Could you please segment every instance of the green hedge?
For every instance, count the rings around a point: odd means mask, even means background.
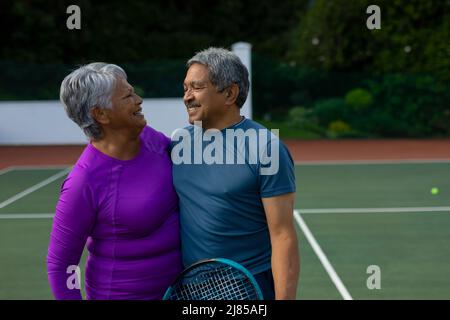
[[[0,96],[0,100],[29,100],[58,99],[59,95],[59,89],[61,82],[65,76],[77,67],[76,65],[52,64],[16,63],[5,61],[0,61]],[[152,61],[139,64],[120,64],[125,70],[131,83],[139,89],[139,93],[148,98],[159,97],[180,97],[183,91],[182,84],[185,74],[185,61],[181,60]]]
[[[303,116],[302,123],[311,122],[324,130],[323,137],[448,137],[450,133],[450,86],[448,82],[430,74],[380,74],[328,72],[297,66],[295,64],[279,63],[253,55],[253,98],[254,114],[258,118],[279,122],[283,121],[292,122],[293,115],[288,112],[295,107],[300,107],[308,111]],[[342,130],[336,133],[329,127],[334,122],[333,128],[343,127],[342,122],[349,126],[349,130]],[[304,129],[304,125],[298,124],[297,128]]]
[[[322,131],[324,136],[397,137],[437,137],[450,135],[450,97],[449,84],[438,80],[434,76],[423,74],[391,74],[375,75],[360,73],[343,73],[319,71],[267,59],[253,54],[252,77],[253,99],[253,110],[255,118],[278,122],[286,122],[294,130],[296,125],[288,119],[302,118],[302,131],[306,122],[314,128],[314,135]],[[77,66],[59,64],[48,64],[14,63],[0,60],[0,100],[58,99],[59,87],[63,77]],[[144,97],[182,97],[182,84],[185,74],[185,60],[160,60],[146,62],[139,64],[123,64],[131,82]],[[305,111],[288,116],[293,107],[302,107]]]

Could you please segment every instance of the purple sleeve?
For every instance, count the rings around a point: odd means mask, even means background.
[[[54,296],[57,299],[70,299],[77,300],[82,298],[80,289],[74,288],[70,289],[67,284],[67,280],[74,275],[74,272],[67,273],[68,267],[72,265],[77,266],[81,258],[86,241],[91,232],[95,219],[95,208],[91,188],[89,187],[87,174],[79,170],[74,169],[62,185],[59,199],[57,204],[51,232],[47,258],[47,269],[50,286]]]
[[[161,132],[158,131],[147,125],[144,129],[142,134],[144,141],[153,145],[154,149],[154,151],[158,152],[161,148],[162,149],[167,152],[169,150],[170,142],[171,144],[171,139]]]

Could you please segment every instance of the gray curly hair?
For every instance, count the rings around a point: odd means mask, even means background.
[[[243,106],[247,98],[249,89],[249,72],[237,55],[230,51],[223,48],[210,47],[210,48],[199,52],[190,59],[188,60],[187,65],[188,69],[193,63],[199,63],[207,67],[209,74],[209,78],[212,84],[220,91],[221,91],[233,84],[237,84],[239,88],[239,92],[236,103],[239,108]]]
[[[60,88],[60,99],[69,118],[75,122],[83,131],[88,138],[95,139],[101,138],[102,131],[100,126],[91,115],[92,108],[96,106],[103,108],[112,108],[111,97],[118,77],[128,78],[125,72],[120,66],[99,62],[95,62],[78,68],[65,77]]]

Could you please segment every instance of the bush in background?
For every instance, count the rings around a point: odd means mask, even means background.
[[[340,120],[336,120],[336,121],[331,122],[328,127],[328,136],[331,138],[352,137],[355,134],[350,125],[345,122]]]
[[[345,99],[345,104],[350,107],[353,111],[357,112],[361,112],[367,109],[371,106],[373,102],[373,98],[371,93],[367,90],[366,89],[356,88],[357,89],[353,89],[346,94]]]

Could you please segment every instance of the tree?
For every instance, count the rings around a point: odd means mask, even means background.
[[[369,0],[358,0],[349,2],[345,0],[317,0],[299,22],[298,26],[294,32],[288,57],[298,63],[328,70],[361,71],[367,71],[380,73],[389,72],[404,72],[427,73],[435,74],[442,79],[450,80],[450,43],[443,39],[449,39],[450,21],[450,2],[441,0],[381,0],[376,3],[381,9],[381,30],[368,30],[366,26],[366,19],[370,16],[366,12],[367,7],[373,2]]]
[[[94,60],[112,61],[116,63],[139,62],[155,59],[185,59],[191,56],[197,51],[212,46],[230,47],[235,41],[247,41],[252,43],[255,51],[277,58],[285,54],[289,43],[288,33],[297,21],[297,12],[305,10],[308,0],[287,0],[274,4],[272,0],[238,0],[216,1],[195,0],[187,1],[165,0],[132,0],[124,2],[117,0],[100,0],[94,1],[82,0],[75,2],[81,8],[81,30],[67,30],[66,25],[66,8],[74,2],[68,0],[53,2],[41,0],[0,1],[0,26],[4,34],[0,51],[0,60],[10,60],[24,62],[44,62],[83,63]]]

